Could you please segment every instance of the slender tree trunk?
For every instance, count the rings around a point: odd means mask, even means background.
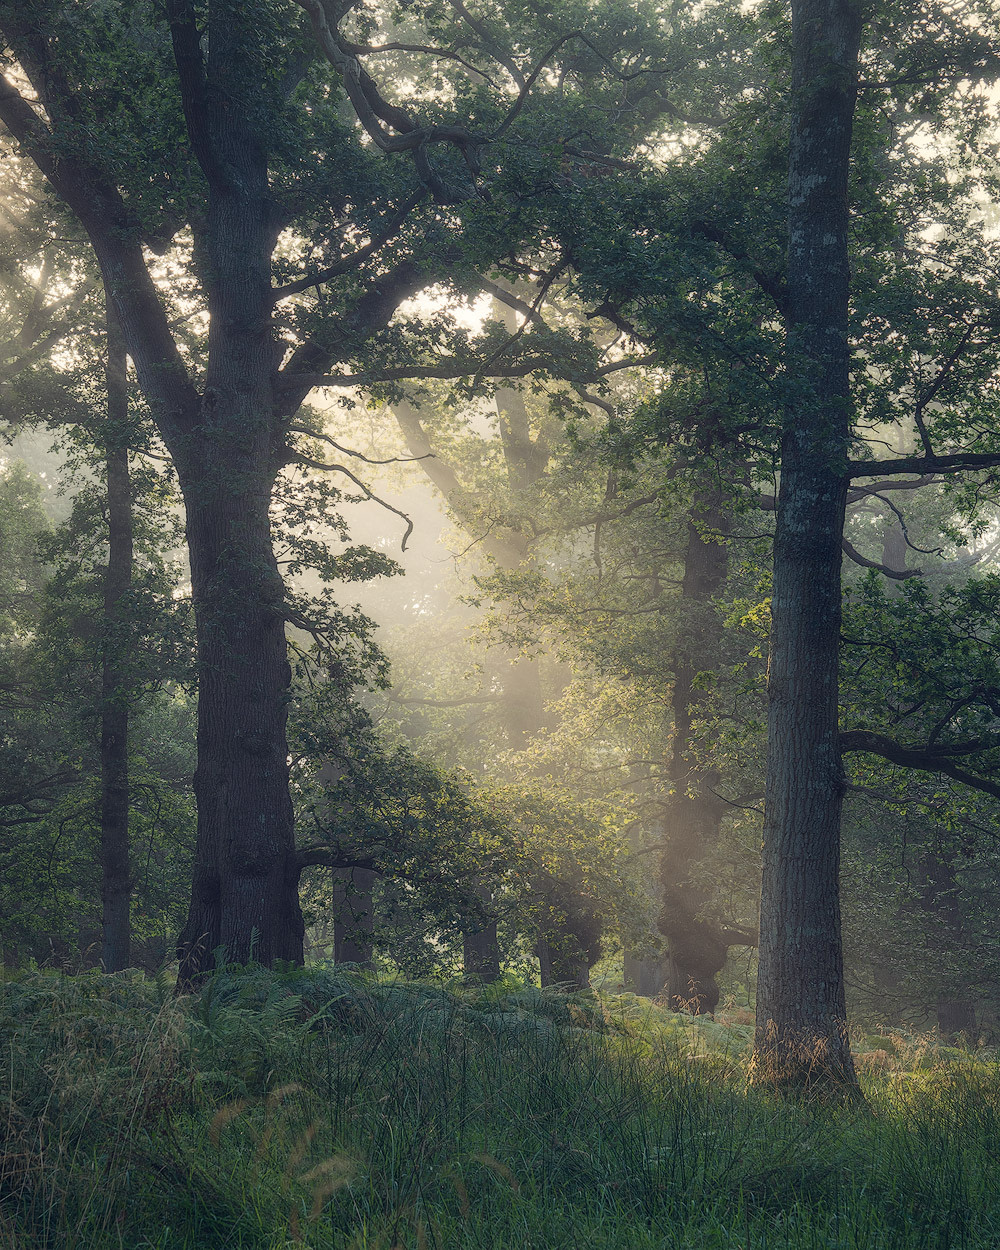
[[[723,805],[712,793],[718,775],[704,769],[691,753],[693,721],[708,692],[697,685],[698,674],[718,668],[721,629],[711,602],[724,583],[728,568],[727,538],[731,523],[721,491],[701,491],[694,499],[689,516],[681,597],[682,641],[675,655],[672,697],[673,728],[670,769],[673,791],[664,822],[664,850],[661,860],[662,909],[658,926],[668,941],[669,956],[667,985],[669,1005],[675,1010],[701,1014],[713,1012],[721,996],[715,978],[725,965],[729,943],[721,927],[699,916],[711,894],[693,880],[693,871],[718,840]]]
[[[350,963],[372,967],[374,922],[373,899],[374,871],[370,869],[354,869],[337,879],[334,888],[334,959],[336,963]]]
[[[847,480],[845,470],[851,429],[848,338],[848,182],[861,20],[851,0],[793,0],[793,70],[789,178],[789,236],[787,293],[787,395],[776,524],[769,680],[769,744],[765,806],[759,970],[753,1080],[783,1089],[857,1088],[846,1025],[839,889],[840,835],[843,777],[838,740],[838,662],[841,607],[840,567]]]
[[[125,640],[120,633],[123,602],[130,592],[133,566],[133,519],[128,457],[127,353],[110,300],[107,305],[107,418],[104,429],[107,480],[106,493],[109,550],[108,569],[104,587],[101,737],[100,751],[101,777],[102,964],[105,972],[118,972],[130,965],[130,919],[131,885],[129,835],[129,697]]]

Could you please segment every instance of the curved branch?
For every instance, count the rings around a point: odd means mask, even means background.
[[[932,748],[910,748],[885,735],[871,731],[851,730],[839,733],[840,753],[863,752],[876,755],[892,763],[926,772],[941,773],[970,787],[1000,799],[1000,784],[969,772],[953,763],[951,757],[955,755],[970,754],[989,745],[985,743],[967,744]]]
[[[414,525],[410,517],[404,512],[377,495],[359,478],[342,464],[330,464],[316,460],[291,450],[289,454],[291,462],[325,472],[339,472],[351,480],[364,494],[367,499],[378,504],[403,520],[406,526],[400,549],[405,551],[407,543],[414,529]]]
[[[842,549],[853,562],[865,568],[878,570],[887,577],[897,580],[906,580],[916,576],[923,576],[923,570],[917,568],[902,570],[896,570],[876,561],[871,560],[859,553],[846,537],[842,539]]]
[[[394,457],[381,460],[374,460],[357,451],[343,446],[338,443],[330,436],[324,433],[311,430],[304,426],[292,425],[287,428],[292,433],[298,433],[311,438],[325,442],[343,454],[350,456],[372,466],[381,466],[399,463],[414,463],[429,456],[433,456],[433,452],[427,452],[426,456]]]

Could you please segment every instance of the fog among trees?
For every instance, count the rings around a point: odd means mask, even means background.
[[[287,1138],[290,1163],[257,1232],[201,1223],[204,1194],[180,1234],[140,1231],[161,1200],[77,1209],[83,1165],[49,1175],[42,1100],[10,1139],[27,1164],[0,1173],[13,1244],[269,1245],[602,1245],[604,1222],[543,1172],[561,1224],[481,1238],[464,1162],[410,1153],[415,1197],[347,1217],[374,1143],[283,1104],[285,1088],[366,1120],[384,1095],[407,1141],[405,1056],[461,1052],[475,1077],[420,1068],[429,1101],[506,1088],[510,1151],[527,1160],[518,1116],[550,1097],[522,1084],[538,1063],[566,1082],[589,1070],[595,1105],[646,1140],[658,1169],[684,1080],[708,1135],[764,1141],[767,1107],[805,1142],[829,1114],[883,1147],[844,1137],[843,1156],[890,1159],[905,1116],[967,1116],[947,1101],[907,1104],[919,1071],[954,1061],[995,1116],[1000,1025],[1000,228],[1000,14],[993,3],[530,2],[267,0],[0,0],[0,916],[13,1107],[40,1071],[74,1074],[84,1044],[58,1032],[91,1001],[96,1033],[130,1054],[143,1014],[157,1011],[165,1066],[224,1086],[183,1114],[208,1116],[210,1143]],[[900,1198],[898,1229],[857,1168],[793,1201],[711,1169],[635,1190],[624,1144],[600,1186],[706,1246],[717,1232],[781,1209],[782,1245],[987,1245],[999,1205],[970,1155],[931,1226]],[[511,1219],[519,1171],[492,1148],[488,1097],[467,1156],[509,1195],[485,1222]],[[930,1146],[905,1183],[917,1195],[943,1174]],[[63,1041],[27,1043],[16,1022],[40,1012]],[[176,1107],[139,1079],[152,1134]],[[421,1194],[453,1175],[458,1214]],[[259,1062],[225,1047],[259,1036]],[[579,1108],[551,1142],[582,1133]]]

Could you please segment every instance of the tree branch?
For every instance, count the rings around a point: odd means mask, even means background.
[[[872,731],[850,730],[839,733],[840,753],[861,752],[877,755],[892,763],[926,772],[938,772],[993,797],[1000,798],[1000,784],[966,771],[953,763],[950,756],[971,753],[989,744],[981,743],[930,749],[905,747],[895,739]]]
[[[345,256],[313,275],[309,275],[273,290],[272,299],[274,305],[288,297],[314,287],[355,270],[397,236],[413,210],[426,197],[427,191],[423,188],[408,199],[401,208],[370,241],[349,255]]]
[[[853,562],[865,568],[878,570],[887,577],[898,580],[905,580],[917,576],[923,576],[923,571],[918,568],[902,570],[895,570],[881,563],[871,560],[859,553],[845,536],[842,540],[842,549]]]
[[[966,452],[943,455],[923,456],[911,456],[875,461],[849,461],[845,475],[849,478],[876,477],[913,473],[931,477],[945,473],[982,470],[1000,467],[1000,453],[974,453]],[[887,489],[883,483],[881,490]]]
[[[139,378],[166,441],[182,433],[198,409],[198,397],[171,333],[164,310],[144,260],[136,227],[117,188],[105,182],[97,170],[65,153],[56,154],[54,136],[9,79],[0,74],[0,119],[84,228],[92,244],[107,289],[111,292]],[[47,81],[40,67],[33,66],[6,18],[3,31],[40,95],[58,100],[60,87]]]
[[[363,481],[343,465],[327,463],[315,460],[292,450],[289,454],[291,462],[323,472],[338,472],[344,475],[362,491],[367,499],[378,504],[403,520],[406,526],[401,543],[401,551],[405,549],[414,528],[411,518],[404,512],[375,494]]]
[[[221,187],[229,187],[232,180],[228,170],[216,150],[211,131],[206,71],[200,43],[201,38],[191,0],[168,0],[166,9],[185,120],[193,151],[208,182]]]

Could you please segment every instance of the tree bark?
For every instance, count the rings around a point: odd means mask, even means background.
[[[275,959],[302,963],[304,927],[299,903],[286,728],[291,673],[287,658],[283,585],[273,550],[269,517],[270,495],[282,458],[272,378],[280,357],[272,321],[271,256],[278,228],[268,186],[267,155],[246,108],[252,88],[245,59],[257,37],[230,6],[210,6],[207,73],[213,87],[204,104],[195,96],[188,101],[188,127],[211,186],[203,242],[207,260],[210,321],[208,366],[194,435],[173,451],[186,508],[199,663],[198,761],[194,785],[199,810],[192,903],[180,941],[182,982],[206,967],[216,946],[224,947],[227,959],[271,964]],[[182,78],[185,30],[181,24],[173,31]]]
[[[290,669],[286,652],[282,584],[273,553],[268,522],[269,476],[254,473],[253,457],[247,455],[230,488],[212,475],[203,485],[182,475],[198,640],[199,690],[197,745],[198,761],[194,784],[199,814],[192,898],[187,922],[179,940],[183,980],[188,983],[213,963],[213,951],[222,946],[227,960],[270,964],[276,959],[302,963],[304,930],[298,897],[299,868],[295,854],[286,729]]]
[[[596,961],[572,939],[572,935],[567,926],[562,926],[552,933],[553,941],[542,935],[537,938],[536,950],[540,971],[540,983],[543,988],[556,985],[564,985],[574,989],[586,989],[590,987],[589,969]]]
[[[861,19],[851,0],[793,0],[793,67],[789,178],[789,235],[787,289],[786,399],[776,524],[769,680],[769,743],[765,807],[757,1016],[751,1079],[784,1090],[857,1088],[846,1025],[839,889],[840,823],[844,783],[838,743],[838,664],[841,605],[840,569],[851,427],[848,328],[848,183]]]
[[[571,890],[557,885],[543,902],[536,951],[539,960],[541,986],[567,984],[579,990],[590,987],[590,970],[600,957],[602,948],[601,939],[603,926],[584,898]]]
[[[128,456],[127,352],[112,304],[107,302],[107,355],[106,366],[107,418],[103,428],[106,457],[106,499],[108,523],[108,569],[104,588],[102,666],[101,740],[100,744],[101,786],[100,808],[102,896],[102,965],[106,973],[118,972],[130,965],[131,927],[130,923],[131,883],[129,833],[129,692],[124,649],[126,642],[120,631],[122,606],[131,588],[133,565],[133,518]]]
[[[500,951],[496,919],[487,921],[481,929],[466,928],[463,932],[463,968],[465,976],[486,984],[495,983],[501,977],[501,964]],[[488,912],[492,902],[490,892],[484,887],[479,887],[479,892],[484,908]]]

